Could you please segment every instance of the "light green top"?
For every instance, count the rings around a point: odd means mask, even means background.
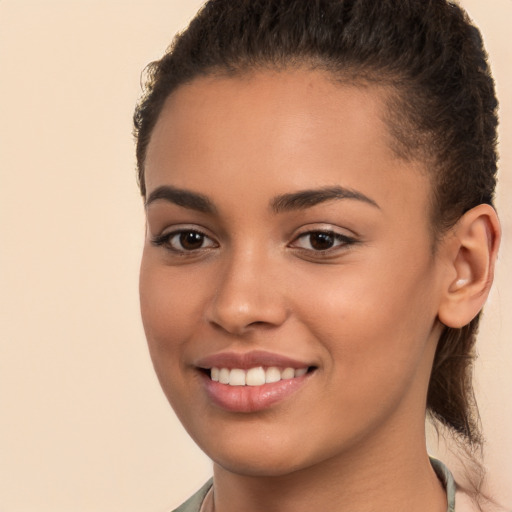
[[[189,498],[189,499],[176,509],[172,512],[199,512],[203,501],[206,495],[210,489],[213,483],[213,479],[210,479],[202,488]]]
[[[438,460],[431,458],[430,461],[439,478],[446,488],[448,507],[447,512],[455,512],[455,499],[456,485],[453,476],[445,465]],[[172,512],[199,512],[203,501],[205,497],[212,485],[212,478],[205,485],[190,498],[179,507]]]

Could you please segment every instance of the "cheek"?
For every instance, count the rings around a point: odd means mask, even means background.
[[[304,303],[300,316],[304,318],[316,338],[322,341],[341,386],[350,387],[358,397],[364,386],[375,393],[375,381],[381,378],[383,382],[394,380],[398,381],[410,377],[422,360],[425,348],[430,339],[436,316],[435,296],[431,264],[426,260],[421,264],[396,266],[372,264],[365,265],[365,269],[350,269],[335,278],[323,279],[324,285],[315,287],[312,282],[305,281],[302,292]],[[313,293],[318,288],[322,293]]]
[[[187,278],[183,272],[176,272],[170,267],[153,262],[151,257],[144,254],[142,260],[139,285],[141,315],[151,355],[157,371],[161,358],[170,361],[162,361],[162,365],[175,364],[179,363],[182,355],[180,350],[189,333],[194,320],[193,309],[196,302],[194,295],[195,289],[185,282]]]
[[[185,377],[187,340],[193,330],[194,315],[192,313],[194,300],[187,294],[187,287],[181,282],[183,278],[171,268],[154,261],[151,257],[144,254],[142,260],[139,285],[141,314],[149,351],[156,375],[169,402],[176,411],[187,410],[187,386]]]

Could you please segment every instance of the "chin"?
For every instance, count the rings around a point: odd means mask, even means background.
[[[309,446],[303,442],[299,442],[291,436],[274,435],[261,432],[245,436],[232,436],[227,433],[223,439],[216,439],[196,440],[201,448],[215,464],[232,473],[250,477],[282,477],[313,466],[332,455],[329,449],[325,454],[322,446]]]
[[[283,476],[304,467],[303,454],[297,450],[297,445],[279,436],[273,436],[264,433],[247,435],[231,435],[227,431],[224,435],[213,437],[193,436],[195,441],[199,446],[213,462],[226,470],[237,474],[249,476]]]
[[[212,459],[214,463],[229,472],[248,477],[282,477],[296,472],[308,466],[305,462],[301,464],[299,461],[291,461],[287,459],[283,459],[276,456],[269,458],[264,458],[260,456],[257,458],[244,458],[246,457],[234,458],[228,457],[224,454],[220,459]]]

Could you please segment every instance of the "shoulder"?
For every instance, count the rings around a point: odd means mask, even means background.
[[[174,512],[200,512],[201,506],[205,497],[212,485],[212,478],[204,485],[194,494],[190,498],[177,508],[172,511]]]
[[[456,507],[455,512],[512,512],[511,508],[506,507],[498,502],[484,495],[482,499],[478,500],[472,495],[457,487],[456,498]]]
[[[481,508],[477,504],[473,498],[465,492],[461,490],[457,489],[455,496],[456,508],[456,512],[481,512]]]
[[[434,458],[430,458],[431,464],[445,488],[447,497],[448,508],[448,512],[483,512],[474,499],[467,493],[462,490],[456,483],[451,472],[449,470],[442,462]]]

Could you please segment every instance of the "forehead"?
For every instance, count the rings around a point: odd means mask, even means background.
[[[295,69],[284,71],[255,71],[232,77],[212,76],[196,79],[190,84],[182,85],[167,98],[150,140],[149,159],[164,146],[169,150],[169,143],[178,136],[182,142],[188,139],[209,141],[220,149],[229,144],[224,137],[229,131],[246,142],[242,150],[259,145],[271,149],[281,144],[280,149],[285,150],[284,141],[299,143],[311,138],[330,140],[335,132],[345,141],[361,146],[371,139],[372,146],[390,153],[393,145],[389,131],[384,121],[388,88],[360,84],[356,86],[335,81],[332,75],[326,72]]]
[[[378,86],[336,82],[331,75],[321,71],[295,70],[276,72],[267,70],[232,77],[212,76],[197,79],[175,91],[166,101],[149,143],[146,162],[146,184],[149,191],[170,180],[173,185],[197,189],[205,193],[222,185],[235,193],[236,189],[260,190],[265,182],[277,194],[297,189],[339,184],[360,190],[369,196],[372,191],[383,195],[393,187],[413,186],[421,188],[424,196],[427,185],[421,162],[408,162],[399,158],[393,150],[393,141],[385,120],[389,90]],[[407,197],[394,199],[408,201]]]

